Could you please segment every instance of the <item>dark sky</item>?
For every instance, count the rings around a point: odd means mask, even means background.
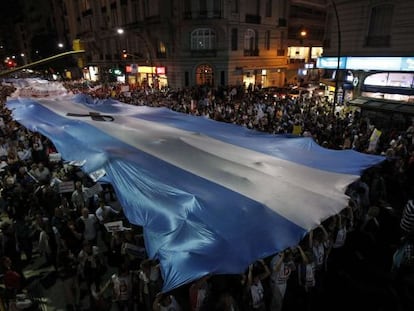
[[[20,4],[20,0],[0,0],[0,16],[2,19],[0,22],[1,24],[3,19],[9,19],[13,17],[13,16],[17,16],[21,12],[19,2]],[[30,1],[35,1],[33,0],[27,0]]]

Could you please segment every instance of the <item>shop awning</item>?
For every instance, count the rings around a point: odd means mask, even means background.
[[[357,98],[350,101],[349,102],[350,105],[359,107],[362,109],[376,110],[383,111],[389,111],[401,113],[414,115],[414,104],[405,103],[388,101],[374,100],[366,98]]]

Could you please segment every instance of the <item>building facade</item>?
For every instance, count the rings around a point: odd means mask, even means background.
[[[87,52],[83,61],[86,68],[92,68],[92,74],[88,71],[89,77],[105,80],[109,72],[122,71],[125,67],[128,81],[139,84],[146,83],[156,86],[167,85],[174,88],[187,87],[205,84],[215,86],[221,85],[282,86],[290,79],[294,80],[294,74],[307,60],[316,59],[317,54],[312,54],[312,47],[322,46],[324,19],[324,0],[303,1],[267,0],[246,1],[240,0],[172,0],[168,1],[158,0],[64,0],[68,32],[70,40],[80,39],[84,45]],[[294,32],[307,28],[310,35],[304,38],[289,34],[289,29]],[[290,45],[297,47],[303,46],[305,41],[308,48],[290,49]],[[288,21],[293,12],[292,24]]]
[[[328,80],[334,81],[332,73],[336,71],[338,63],[338,57],[340,58],[338,76],[339,82],[339,95],[338,102],[349,102],[362,108],[366,114],[376,118],[386,125],[398,122],[404,127],[414,113],[414,48],[414,38],[412,34],[414,27],[414,21],[412,17],[414,13],[414,2],[399,0],[363,0],[359,1],[345,0],[329,0],[328,13],[323,55],[318,61],[318,67],[326,69]],[[338,29],[335,9],[340,23]]]

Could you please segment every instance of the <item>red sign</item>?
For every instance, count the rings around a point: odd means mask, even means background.
[[[166,73],[166,67],[156,67],[156,74],[159,75],[165,75]]]

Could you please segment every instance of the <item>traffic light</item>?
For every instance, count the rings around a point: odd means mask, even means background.
[[[84,50],[85,49],[84,46],[84,42],[83,42],[79,39],[74,39],[72,42],[72,47],[74,51]]]
[[[122,52],[122,58],[125,59],[128,57],[127,51],[124,49]]]
[[[79,39],[74,39],[72,42],[72,47],[74,51],[78,51],[85,50],[85,47],[84,42],[83,42]],[[85,60],[85,56],[83,55],[78,55],[76,58],[78,67],[81,68],[83,68],[84,67],[86,62]]]

